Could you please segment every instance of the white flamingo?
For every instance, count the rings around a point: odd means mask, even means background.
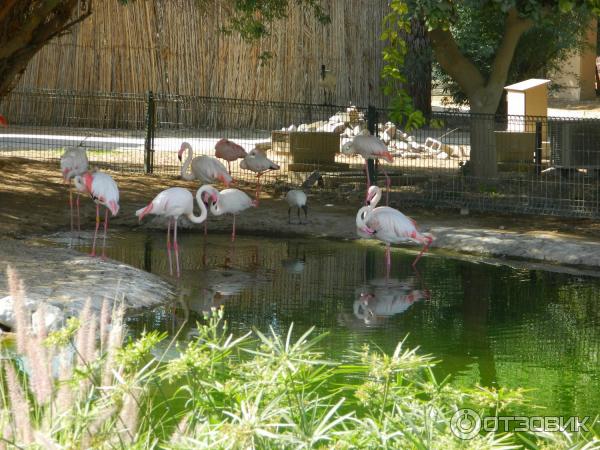
[[[291,211],[293,207],[297,208],[298,221],[301,225],[302,223],[300,216],[300,209],[304,209],[305,219],[307,221],[307,213],[308,209],[307,202],[307,196],[305,192],[301,190],[297,189],[292,190],[288,191],[285,198],[289,206],[288,209],[288,223],[292,224],[291,223]]]
[[[393,158],[384,142],[376,136],[368,135],[358,135],[353,140],[344,144],[341,149],[341,152],[347,155],[357,154],[363,157],[365,161],[365,169],[367,180],[367,190],[371,184],[368,168],[368,160],[371,159],[378,160],[379,158],[383,158],[389,162],[393,162]],[[383,171],[386,178],[387,193],[386,194],[386,205],[389,199],[390,180],[384,168]]]
[[[193,158],[193,151],[191,145],[187,142],[183,142],[178,153],[178,159],[182,162],[182,155],[187,149],[187,156],[185,161],[181,168],[181,178],[188,181],[198,179],[205,183],[213,183],[222,182],[226,187],[232,182],[232,178],[223,164],[217,159],[213,157],[204,155],[198,156]],[[191,172],[188,171],[191,165]]]
[[[73,208],[73,198],[72,185],[71,181],[74,177],[83,175],[84,173],[88,171],[89,163],[85,149],[81,147],[69,147],[62,155],[60,159],[60,165],[63,178],[63,183],[69,183],[69,195],[70,215],[71,233],[74,229]],[[79,232],[80,230],[80,197],[78,194],[76,199],[77,219],[77,226]]]
[[[102,172],[95,172],[93,173],[87,172],[82,175],[74,177],[74,183],[77,190],[83,193],[88,193],[96,204],[96,224],[91,256],[96,256],[95,250],[96,246],[97,233],[99,228],[100,220],[99,208],[101,204],[105,207],[104,231],[103,240],[102,257],[105,258],[105,244],[108,227],[108,212],[110,211],[113,217],[116,216],[119,210],[119,192],[117,184],[111,176]]]
[[[210,207],[211,213],[215,215],[232,214],[233,216],[232,241],[234,241],[236,236],[235,227],[236,215],[241,212],[251,207],[256,207],[256,201],[254,201],[244,192],[240,190],[231,188],[229,189],[225,189],[219,192],[216,201],[213,201]]]
[[[167,251],[169,263],[170,274],[173,274],[172,266],[171,243],[171,225],[173,222],[173,246],[175,253],[177,277],[180,277],[179,248],[177,233],[178,220],[181,215],[185,216],[193,223],[200,224],[206,220],[208,213],[204,202],[204,198],[207,194],[207,185],[201,187],[197,192],[196,197],[201,212],[200,216],[195,216],[193,212],[194,198],[192,194],[189,190],[178,187],[169,188],[160,192],[147,206],[136,211],[135,215],[142,221],[147,214],[151,214],[166,217],[168,220],[167,235]]]
[[[238,144],[225,138],[219,140],[215,146],[215,157],[226,160],[228,168],[229,174],[231,174],[231,170],[230,163],[238,159],[244,158],[247,154],[244,148]]]
[[[260,193],[260,177],[266,172],[270,170],[279,170],[280,166],[276,164],[265,156],[263,152],[256,148],[255,148],[248,153],[248,155],[240,162],[240,168],[252,171],[257,174],[257,186],[255,195],[255,199],[258,205]]]
[[[379,187],[375,186],[371,186],[368,191],[367,198],[367,205],[359,209],[356,218],[357,231],[360,236],[364,237],[377,239],[386,243],[386,266],[389,275],[391,263],[390,245],[394,243],[413,242],[423,244],[423,248],[412,264],[414,268],[417,262],[428,249],[433,239],[432,235],[428,233],[420,233],[416,226],[416,222],[399,211],[395,209],[385,206],[381,207],[375,207],[381,198],[381,191]]]

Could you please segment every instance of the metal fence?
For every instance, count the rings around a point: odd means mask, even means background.
[[[57,162],[65,147],[82,143],[93,166],[124,172],[149,172],[176,177],[182,168],[176,156],[182,142],[189,141],[196,155],[213,155],[216,142],[222,138],[231,139],[247,149],[260,148],[282,168],[262,177],[266,183],[299,184],[314,170],[321,171],[326,189],[341,196],[350,196],[364,191],[366,181],[362,156],[340,154],[341,146],[358,134],[374,132],[386,143],[394,158],[393,163],[381,162],[378,171],[386,170],[392,180],[392,200],[398,204],[412,204],[455,208],[466,207],[476,210],[560,215],[578,217],[599,217],[600,119],[476,116],[464,112],[435,111],[427,125],[407,133],[389,121],[389,111],[345,106],[300,104],[157,94],[152,95],[90,94],[49,91],[15,92],[0,101],[0,111],[9,119],[10,127],[0,131],[0,154]],[[497,162],[497,177],[476,178],[470,159],[473,152],[491,152]],[[254,182],[254,174],[240,169],[239,164],[233,163],[232,174],[237,181]],[[376,181],[383,186],[381,174]]]

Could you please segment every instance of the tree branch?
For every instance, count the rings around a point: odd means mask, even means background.
[[[485,86],[485,81],[481,73],[477,68],[460,50],[455,40],[450,31],[439,29],[434,29],[429,32],[430,41],[436,58],[442,69],[448,73],[457,83],[465,94],[470,98],[480,89]]]

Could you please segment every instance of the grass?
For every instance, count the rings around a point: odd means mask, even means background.
[[[106,301],[98,315],[93,313],[88,302],[78,318],[72,318],[61,330],[48,334],[43,324],[32,325],[23,305],[24,289],[15,272],[8,269],[9,286],[16,305],[16,353],[3,361],[0,389],[0,448],[95,449],[205,449],[374,449],[387,448],[442,449],[465,448],[562,448],[585,449],[600,448],[600,441],[593,430],[586,433],[479,433],[467,441],[452,434],[452,418],[459,409],[467,407],[483,415],[495,416],[507,414],[527,400],[522,390],[455,387],[449,379],[437,380],[433,374],[435,359],[399,343],[391,355],[365,346],[351,364],[325,360],[319,350],[322,337],[310,330],[297,337],[292,326],[283,337],[271,330],[267,335],[255,330],[236,337],[228,332],[222,309],[212,311],[198,327],[198,334],[185,345],[167,342],[166,335],[151,330],[137,339],[124,341],[123,307],[110,310]],[[166,347],[178,346],[177,358],[165,360]]]

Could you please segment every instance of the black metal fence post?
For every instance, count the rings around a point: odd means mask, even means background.
[[[376,108],[369,104],[367,111],[367,125],[369,133],[374,136],[377,136],[378,132],[378,112]],[[376,184],[377,180],[377,172],[375,166],[375,162],[372,158],[367,161],[367,169],[369,173],[369,178],[372,184]]]
[[[154,147],[155,125],[155,103],[153,93],[154,92],[150,91],[148,92],[147,107],[146,134],[144,152],[144,169],[145,173],[153,173],[154,163]]]
[[[542,124],[540,121],[536,121],[535,132],[535,175],[541,175],[542,166],[541,161],[542,163]]]

